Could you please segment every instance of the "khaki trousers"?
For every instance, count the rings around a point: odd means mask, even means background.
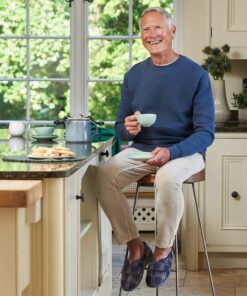
[[[175,159],[168,162],[163,166],[158,168],[144,163],[144,162],[133,160],[128,158],[129,153],[140,151],[134,148],[127,148],[116,155],[98,167],[95,174],[95,184],[96,196],[110,221],[118,243],[122,244],[140,236],[134,221],[132,213],[126,198],[122,191],[124,187],[136,181],[142,177],[150,173],[156,173],[155,184],[155,204],[157,223],[157,227],[156,246],[162,248],[171,247],[175,238],[183,212],[184,206],[184,199],[182,191],[182,185],[184,181],[194,174],[202,170],[205,165],[202,155],[198,153],[185,157]]]

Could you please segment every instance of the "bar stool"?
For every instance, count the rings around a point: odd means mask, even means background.
[[[205,257],[207,265],[208,273],[210,281],[211,288],[212,294],[214,296],[216,295],[212,277],[211,269],[209,261],[206,243],[203,227],[199,211],[195,188],[194,184],[205,180],[205,171],[203,168],[203,170],[195,174],[190,177],[185,181],[184,180],[184,184],[191,184],[192,186],[193,193],[195,204],[197,215],[200,231],[203,244]],[[141,178],[137,181],[137,185],[134,199],[133,210],[133,216],[136,208],[136,204],[140,187],[153,187],[154,185],[155,178],[155,174],[150,174]],[[176,235],[175,238],[175,255],[176,277],[176,296],[179,296],[179,280],[178,257],[178,235]],[[125,259],[125,263],[128,257],[128,247],[126,250]],[[159,292],[158,288],[156,288],[156,296],[158,296]],[[120,296],[121,296],[122,290],[120,286],[119,295]]]

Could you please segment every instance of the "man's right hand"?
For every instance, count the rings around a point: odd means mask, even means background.
[[[134,114],[134,115],[127,116],[125,119],[125,127],[126,129],[131,135],[136,136],[141,130],[141,126],[138,122],[136,118],[136,115],[140,114],[139,110],[138,112],[137,110]]]

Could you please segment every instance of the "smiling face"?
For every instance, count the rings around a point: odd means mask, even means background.
[[[176,29],[174,25],[169,26],[166,20],[165,16],[155,11],[150,11],[143,16],[140,23],[141,35],[143,45],[147,49],[150,54],[153,61],[157,60],[162,61],[163,59],[163,63],[168,63],[170,58],[173,54],[172,45],[172,41],[174,38]]]

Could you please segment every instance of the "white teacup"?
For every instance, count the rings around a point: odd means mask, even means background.
[[[140,114],[136,115],[137,120],[140,124],[141,125],[144,127],[149,127],[156,121],[157,115],[155,114],[149,113],[151,114]]]
[[[9,140],[9,151],[15,151],[24,150],[25,148],[25,141],[23,137],[11,137]]]
[[[10,121],[9,128],[9,134],[12,136],[22,136],[25,132],[25,123],[21,121],[12,121],[11,123]]]

